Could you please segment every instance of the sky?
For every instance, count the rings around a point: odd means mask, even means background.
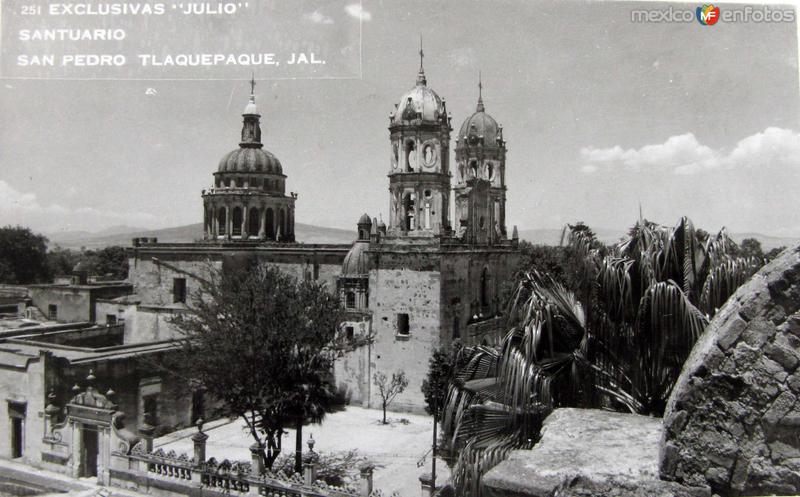
[[[646,218],[670,225],[686,214],[701,228],[800,237],[800,211],[795,193],[800,190],[800,136],[796,23],[632,23],[630,10],[667,8],[670,4],[622,2],[550,2],[515,0],[365,0],[361,3],[297,1],[298,15],[312,24],[356,23],[361,29],[360,75],[343,79],[261,80],[256,87],[265,147],[281,159],[289,190],[298,192],[296,222],[352,229],[361,213],[388,216],[389,114],[403,93],[414,85],[419,62],[419,39],[422,35],[428,85],[446,99],[455,130],[475,110],[480,70],[486,108],[503,126],[507,145],[508,223],[522,229],[557,228],[580,220],[596,228],[623,229],[637,221],[640,206]],[[117,224],[156,229],[202,221],[201,190],[209,187],[219,159],[238,145],[242,111],[249,95],[249,68],[230,69],[230,81],[71,81],[6,79],[0,82],[0,224],[25,224],[38,231],[100,230]],[[696,4],[671,4],[693,10]]]

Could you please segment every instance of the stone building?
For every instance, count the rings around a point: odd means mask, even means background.
[[[336,363],[335,382],[351,402],[377,407],[378,401],[371,385],[374,372],[405,372],[411,384],[392,406],[397,409],[421,410],[425,404],[420,390],[432,351],[457,339],[467,343],[493,342],[498,339],[502,283],[510,278],[518,260],[517,240],[508,238],[505,223],[506,188],[505,183],[506,148],[501,126],[487,113],[480,93],[476,111],[460,126],[455,149],[457,172],[450,171],[451,116],[444,100],[429,85],[421,62],[415,85],[401,97],[390,117],[389,210],[388,225],[365,214],[357,222],[357,240],[351,245],[297,243],[294,238],[295,193],[285,194],[286,175],[279,159],[263,146],[259,112],[253,91],[244,111],[240,145],[221,159],[210,190],[204,190],[204,239],[202,243],[164,244],[148,239],[136,240],[130,252],[130,278],[137,298],[125,312],[126,333],[136,342],[170,338],[169,316],[183,311],[191,295],[198,290],[198,280],[212,268],[224,268],[244,258],[255,258],[262,263],[275,265],[298,277],[324,281],[340,295],[348,316],[340,331],[348,336],[372,336],[372,344],[357,349]],[[455,189],[450,182],[455,174]]]
[[[342,330],[349,336],[372,335],[373,342],[338,361],[335,378],[352,402],[375,406],[379,400],[371,379],[376,370],[388,375],[403,370],[410,381],[408,389],[397,399],[395,408],[417,410],[425,403],[420,389],[432,351],[457,339],[468,344],[497,341],[502,319],[501,299],[502,283],[510,279],[518,261],[517,240],[507,240],[505,223],[505,143],[500,125],[487,113],[480,94],[476,112],[466,119],[456,138],[456,187],[451,189],[450,151],[451,119],[444,100],[429,86],[421,63],[415,86],[403,95],[390,116],[389,227],[365,214],[358,222],[358,238],[345,259],[337,285],[349,317]],[[450,197],[455,194],[456,226],[450,219]]]
[[[372,341],[336,361],[334,381],[350,402],[374,408],[380,405],[372,380],[374,374],[404,371],[411,383],[396,400],[392,409],[420,411],[425,407],[421,387],[433,351],[458,339],[467,343],[496,343],[502,330],[501,291],[518,261],[517,239],[507,237],[505,222],[505,146],[502,131],[479,98],[477,111],[460,126],[455,148],[456,172],[451,171],[451,119],[444,100],[429,86],[421,63],[415,85],[402,96],[389,120],[389,224],[365,214],[358,220],[356,240],[351,244],[306,244],[295,241],[295,193],[286,194],[286,175],[280,160],[265,148],[253,88],[244,112],[239,147],[221,158],[209,189],[202,191],[204,238],[195,243],[161,243],[151,238],[135,239],[129,251],[129,281],[99,286],[75,282],[31,288],[35,304],[49,309],[54,305],[59,320],[88,321],[65,328],[45,328],[0,339],[0,381],[8,398],[0,420],[10,437],[0,437],[0,457],[20,457],[34,464],[67,464],[48,455],[42,429],[50,392],[61,406],[72,396],[72,387],[94,372],[103,393],[110,387],[118,392],[113,400],[134,430],[145,423],[147,413],[156,420],[155,427],[161,431],[182,426],[210,413],[195,385],[149,371],[146,363],[131,360],[134,356],[168,354],[177,335],[170,318],[185,311],[211,269],[225,270],[247,259],[278,267],[298,278],[321,281],[340,296],[348,314],[339,331],[349,337],[372,336]]]

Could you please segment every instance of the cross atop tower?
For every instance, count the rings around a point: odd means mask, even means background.
[[[424,54],[422,42],[422,35],[420,35],[420,48],[419,52],[420,60],[420,66],[417,78],[417,85],[426,86],[427,82],[424,71],[423,64],[424,58]]]
[[[422,42],[422,35],[420,35],[420,48],[419,52],[420,60],[420,71],[424,70],[423,69],[423,64],[424,54]]]
[[[482,98],[482,74],[480,70],[479,72],[479,81],[478,85],[479,91],[479,96],[477,106],[477,112],[483,112],[485,109]]]

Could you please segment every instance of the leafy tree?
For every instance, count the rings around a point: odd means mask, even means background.
[[[41,235],[33,233],[29,228],[8,226],[0,228],[0,283],[23,284],[46,281],[49,277],[48,269],[46,264],[47,238]]]
[[[771,261],[776,258],[779,254],[785,250],[787,248],[784,246],[779,246],[781,247],[776,247],[768,251],[764,256],[765,260],[767,261]]]
[[[423,382],[421,387],[426,403],[425,411],[432,416],[437,406],[441,406],[446,396],[449,383],[454,379],[456,363],[461,347],[460,343],[456,340],[450,348],[440,347],[434,351],[429,361],[429,370],[426,378]]]
[[[373,376],[373,383],[378,389],[382,404],[383,415],[382,424],[388,424],[386,416],[387,409],[396,396],[403,392],[408,385],[408,380],[402,370],[397,373],[393,373],[390,381],[385,374],[381,372],[376,372]]]
[[[115,279],[125,279],[128,275],[128,259],[124,248],[120,246],[110,246],[102,249],[94,253],[92,258],[94,273],[101,276],[109,275]]]
[[[738,252],[738,256],[745,257],[764,258],[763,250],[760,241],[754,238],[744,238],[741,243]]]
[[[47,258],[46,265],[47,264],[49,274],[54,276],[61,275],[66,275],[70,274],[75,266],[82,258],[81,254],[72,250],[63,248],[57,245],[56,246],[48,250],[46,258]]]
[[[263,448],[262,457],[266,467],[270,469],[281,451],[281,438],[287,425],[305,422],[319,423],[333,407],[334,392],[328,381],[335,357],[342,352],[341,339],[337,339],[336,328],[341,312],[339,301],[324,285],[313,281],[300,281],[272,266],[265,266],[252,262],[223,270],[209,269],[210,278],[200,280],[200,290],[193,297],[187,313],[176,318],[174,322],[182,334],[180,350],[173,356],[172,367],[181,368],[185,376],[199,381],[210,395],[222,401],[231,415],[242,419],[255,442]]]
[[[480,475],[504,458],[511,449],[529,446],[536,439],[542,419],[552,408],[560,406],[599,407],[660,416],[686,357],[710,319],[734,291],[762,265],[761,259],[735,257],[736,246],[723,230],[714,236],[698,235],[690,220],[683,217],[673,229],[641,219],[629,232],[627,238],[608,250],[585,226],[569,226],[564,236],[568,246],[583,258],[575,291],[536,270],[521,274],[509,308],[508,331],[499,350],[485,348],[471,349],[468,363],[450,385],[442,428],[460,457],[453,475],[459,490],[479,494]]]

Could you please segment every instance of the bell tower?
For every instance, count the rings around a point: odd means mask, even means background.
[[[403,236],[435,236],[450,228],[449,213],[450,187],[449,156],[450,117],[447,113],[445,101],[428,87],[423,65],[424,53],[420,44],[420,64],[415,86],[403,96],[389,117],[390,123],[391,166],[389,171],[390,211],[388,233]]]
[[[479,93],[476,111],[464,121],[458,133],[455,150],[456,164],[454,195],[455,199],[455,231],[457,236],[464,237],[465,241],[475,244],[494,244],[506,239],[506,186],[505,182],[506,164],[506,143],[503,137],[503,129],[492,116],[487,113],[482,97],[482,82],[479,75]]]

